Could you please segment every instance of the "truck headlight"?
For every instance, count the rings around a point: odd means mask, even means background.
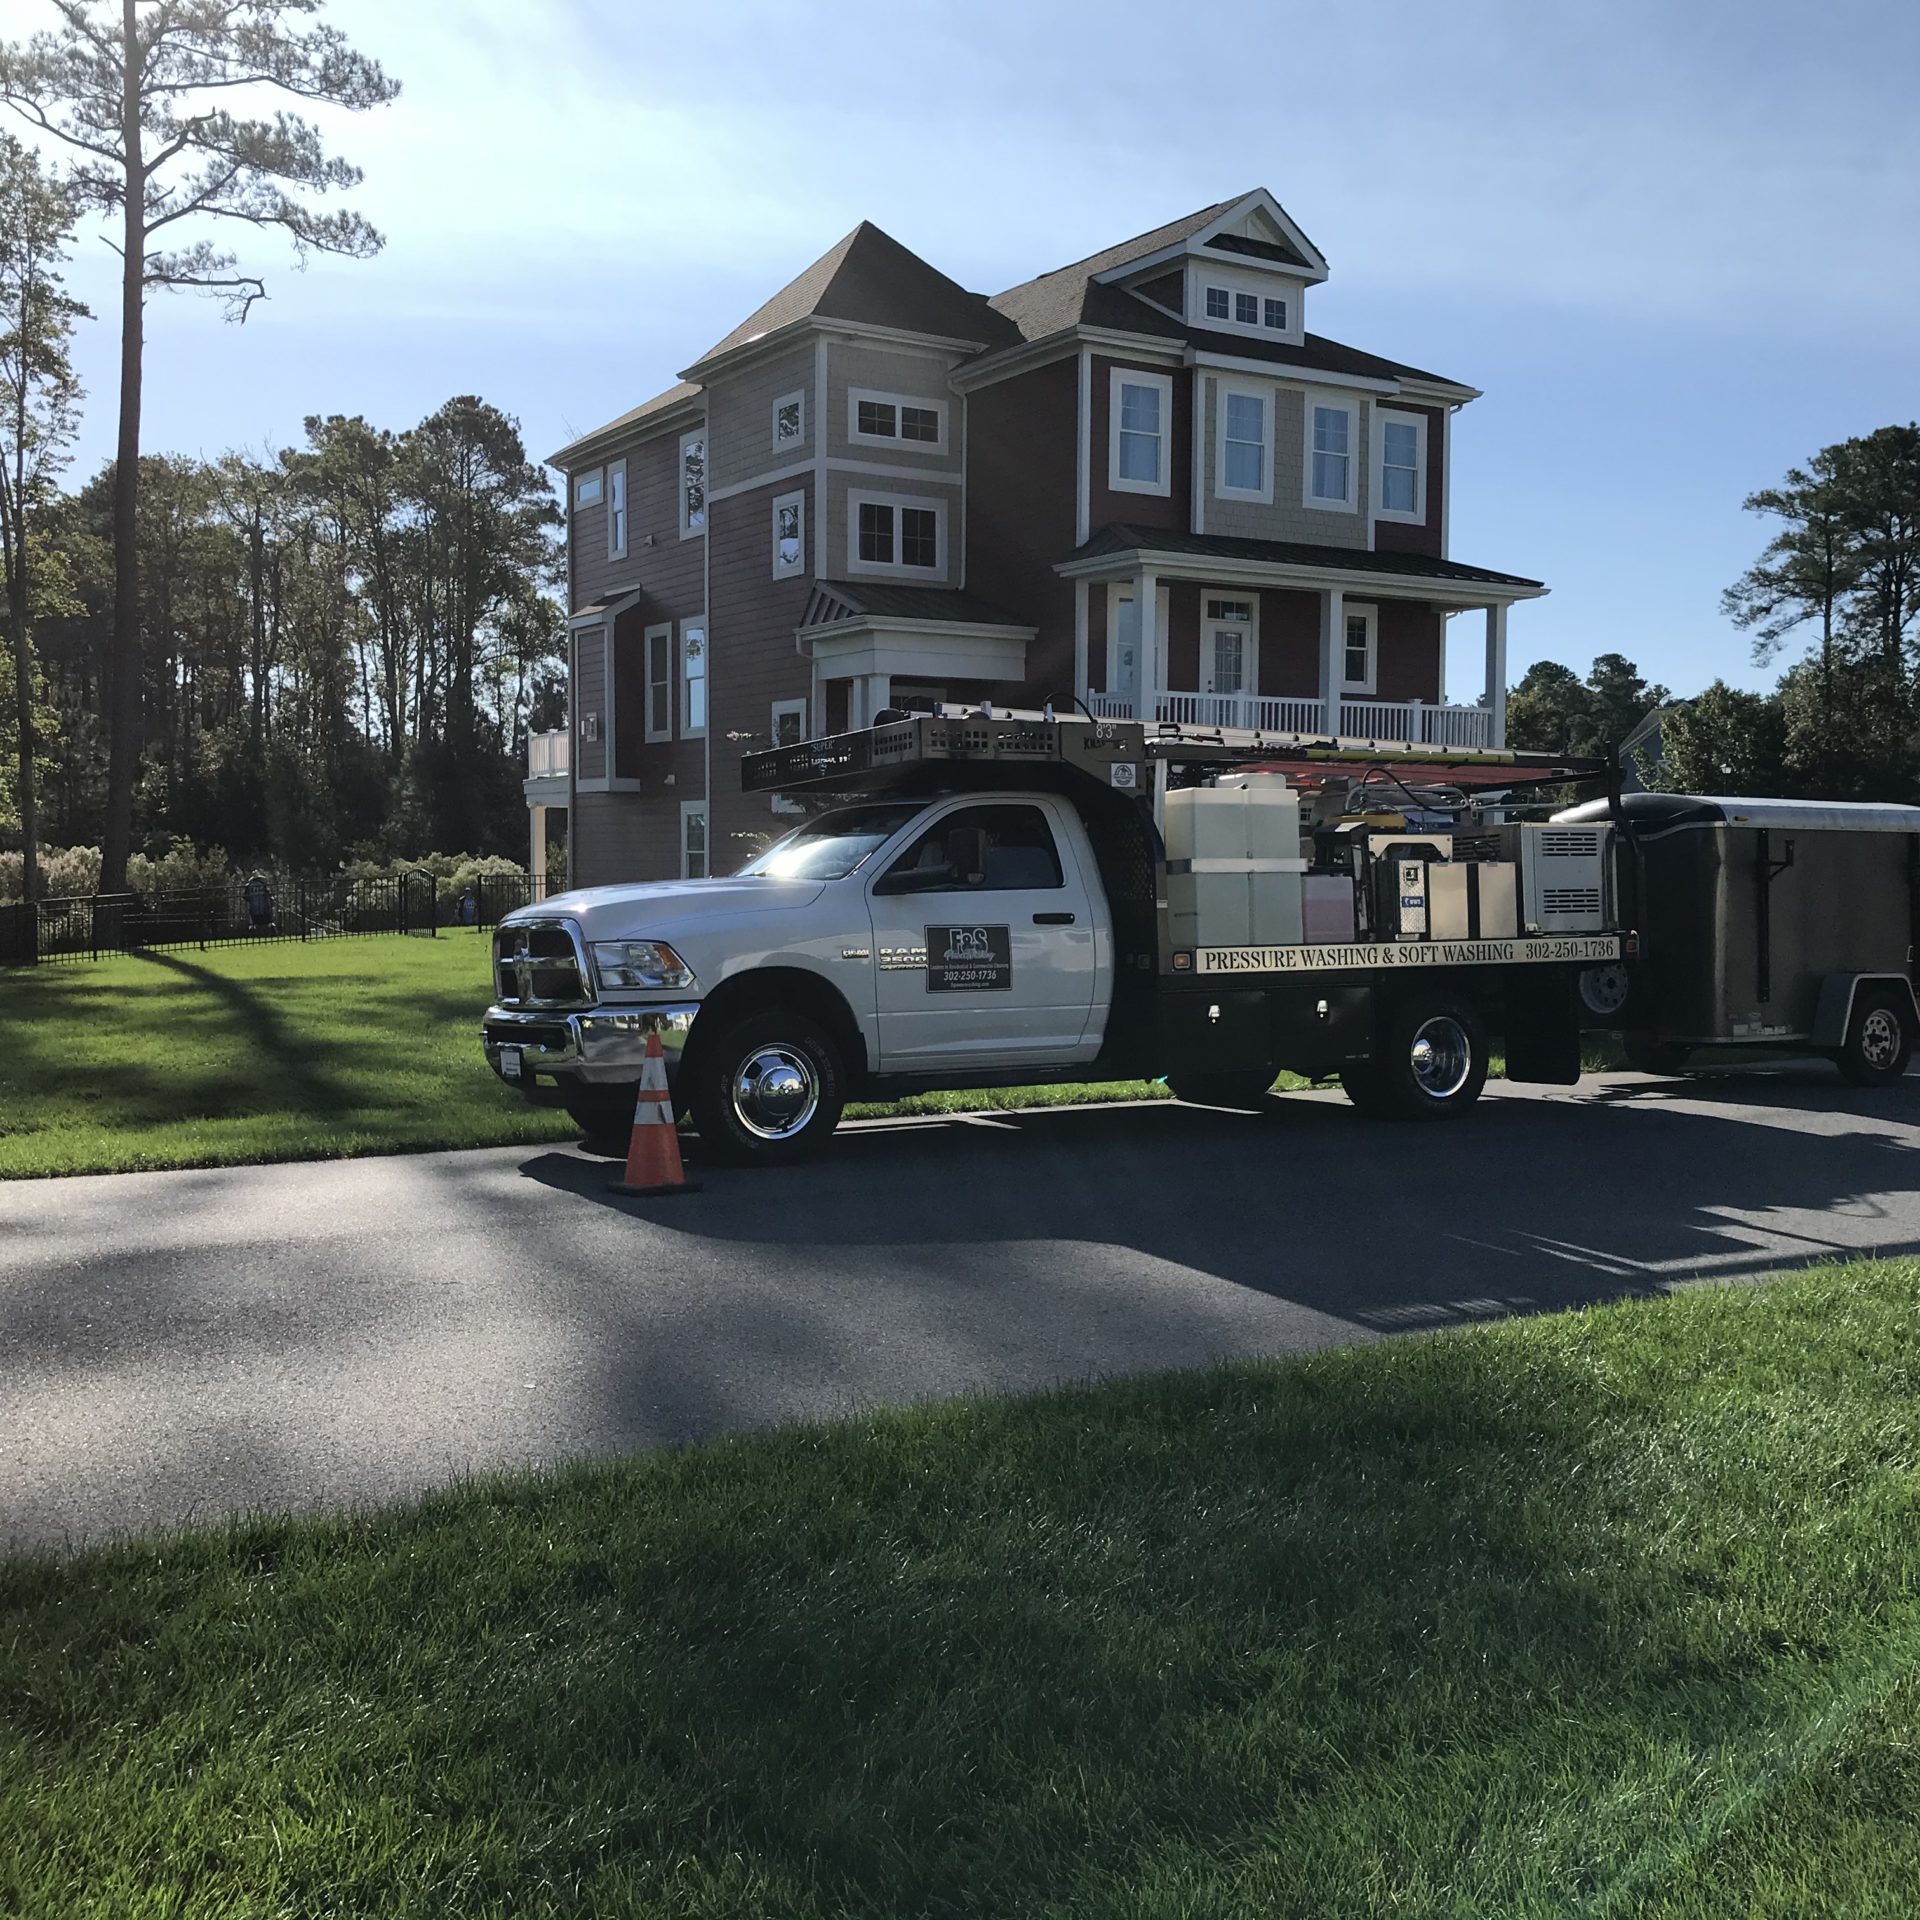
[[[694,975],[674,949],[665,943],[649,941],[593,942],[592,951],[599,978],[604,987],[632,989],[683,989],[693,986]]]

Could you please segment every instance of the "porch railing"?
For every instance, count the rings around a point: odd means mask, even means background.
[[[1493,745],[1491,711],[1481,706],[1459,707],[1418,701],[1388,702],[1347,698],[1339,703],[1336,731],[1342,736],[1448,747],[1488,747]],[[1315,697],[1204,694],[1164,690],[1153,697],[1154,718],[1171,723],[1272,732],[1319,732],[1327,730],[1324,704]],[[1087,705],[1096,718],[1135,718],[1135,701],[1129,694],[1094,692],[1087,695]]]
[[[569,771],[570,732],[563,730],[529,734],[527,773],[529,778],[565,778]]]

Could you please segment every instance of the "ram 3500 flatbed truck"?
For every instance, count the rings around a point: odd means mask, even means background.
[[[1211,731],[985,710],[885,717],[874,727],[745,757],[743,786],[818,809],[733,877],[587,889],[550,898],[503,918],[494,936],[495,1003],[484,1016],[485,1055],[501,1078],[604,1138],[626,1128],[648,1035],[661,1034],[676,1102],[718,1158],[793,1159],[822,1145],[848,1099],[952,1088],[1165,1076],[1182,1098],[1254,1107],[1281,1070],[1340,1080],[1358,1108],[1387,1117],[1442,1118],[1478,1098],[1496,1034],[1511,1078],[1566,1084],[1578,1078],[1582,1027],[1617,1023],[1629,1000],[1633,936],[1622,918],[1611,825],[1517,825],[1445,783],[1450,768],[1515,787],[1607,775],[1604,762]]]

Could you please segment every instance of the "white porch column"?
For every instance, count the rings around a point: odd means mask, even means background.
[[[1486,612],[1486,690],[1484,703],[1490,710],[1491,746],[1505,746],[1507,689],[1507,605],[1488,605]]]
[[[1321,594],[1321,633],[1319,679],[1319,695],[1322,706],[1322,727],[1329,733],[1340,733],[1340,705],[1345,663],[1345,626],[1344,595],[1341,589],[1325,589]]]
[[[1085,578],[1074,582],[1074,685],[1072,691],[1081,700],[1090,703],[1089,665],[1090,587]]]
[[[533,803],[529,806],[530,820],[530,858],[528,870],[533,899],[544,898],[548,888],[545,882],[545,821],[547,809],[543,804]]]
[[[1136,716],[1150,725],[1157,717],[1157,678],[1156,667],[1159,639],[1157,628],[1157,574],[1144,568],[1135,578],[1135,603],[1137,611],[1138,640],[1136,654]]]

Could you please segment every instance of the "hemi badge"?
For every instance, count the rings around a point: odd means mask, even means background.
[[[867,948],[843,948],[842,958],[848,960],[864,960],[871,957],[871,950]]]

